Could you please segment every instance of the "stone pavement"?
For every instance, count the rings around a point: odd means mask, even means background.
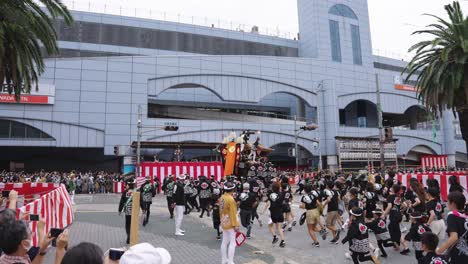
[[[153,203],[149,224],[145,227],[140,226],[140,242],[147,242],[157,247],[165,247],[171,254],[174,264],[185,263],[220,263],[220,241],[215,240],[216,232],[212,227],[211,217],[200,219],[196,211],[184,217],[183,226],[187,234],[183,237],[174,237],[174,221],[170,218],[167,210],[165,197],[158,194]],[[349,245],[332,245],[327,241],[321,241],[321,248],[313,247],[305,226],[296,226],[292,232],[286,232],[286,248],[280,248],[271,244],[271,236],[266,225],[261,228],[255,223],[252,234],[253,238],[249,240],[241,247],[236,249],[235,263],[302,264],[328,263],[332,264],[353,263],[343,257]],[[75,195],[76,206],[75,211],[75,220],[70,229],[70,240],[72,246],[84,241],[91,242],[100,245],[105,252],[108,248],[125,246],[124,217],[117,214],[118,202],[121,196],[112,194],[96,195]],[[409,264],[416,263],[414,255],[403,256],[388,247],[389,259],[383,259],[381,263],[386,264]],[[298,207],[299,196],[295,196],[296,201],[293,205],[293,211],[298,219],[302,212]],[[53,263],[53,252],[49,252],[45,263]],[[267,215],[261,215],[264,224],[267,220]],[[258,210],[260,214],[265,206],[261,204]],[[374,235],[370,234],[371,239],[376,246]]]

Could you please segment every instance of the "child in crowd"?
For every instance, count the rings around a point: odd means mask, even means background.
[[[354,264],[366,261],[371,261],[378,264],[380,263],[376,257],[377,256],[370,255],[368,233],[368,229],[364,222],[363,209],[355,207],[350,210],[350,220],[351,222],[346,237],[342,241],[343,244],[347,242],[349,243],[349,249],[351,252],[351,256]]]
[[[409,231],[406,235],[403,242],[404,250],[400,252],[403,255],[407,255],[410,251],[408,245],[408,241],[413,241],[413,245],[415,252],[416,259],[419,260],[423,255],[423,250],[421,244],[421,236],[425,233],[431,231],[429,227],[421,221],[422,215],[420,211],[415,211],[410,215],[411,221],[411,227]]]
[[[390,237],[390,234],[387,228],[386,221],[386,219],[381,219],[381,216],[383,212],[382,210],[377,208],[373,212],[372,210],[373,216],[373,217],[372,221],[366,223],[366,226],[374,232],[377,242],[379,248],[381,252],[381,256],[386,258],[387,254],[384,248],[385,247],[390,247],[395,246]]]
[[[418,264],[448,264],[448,262],[444,256],[436,255],[435,251],[437,247],[439,240],[437,235],[431,232],[425,232],[425,233],[421,235],[421,245],[422,249],[425,253],[425,255],[421,257],[418,261]]]

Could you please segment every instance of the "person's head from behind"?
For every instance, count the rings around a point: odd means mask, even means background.
[[[61,264],[104,264],[104,256],[103,252],[100,247],[94,244],[86,242],[82,242],[68,250],[64,256],[62,260]]]
[[[466,201],[466,199],[462,192],[456,191],[452,192],[450,192],[448,196],[448,206],[450,210],[455,211],[463,211]]]
[[[401,188],[399,184],[394,184],[391,189],[393,193],[393,194],[397,195],[401,192],[400,191]]]
[[[358,220],[362,220],[363,216],[363,210],[361,208],[357,207],[353,207],[350,211],[349,213],[350,215],[351,220],[354,221]]]
[[[458,186],[459,184],[457,177],[458,176],[453,175],[449,177],[449,184],[452,186]]]
[[[431,232],[426,232],[421,235],[421,242],[422,250],[425,252],[434,252],[436,249],[438,245],[439,241],[439,239],[437,235]]]
[[[439,190],[437,188],[431,187],[432,188],[428,188],[427,193],[429,200],[432,200],[438,198],[440,194]]]
[[[233,193],[236,187],[236,185],[232,182],[228,182],[230,181],[226,182],[224,185],[224,188],[223,188],[226,193]]]
[[[304,191],[308,194],[310,194],[312,190],[312,185],[308,184],[307,183],[304,187]]]
[[[353,189],[352,187],[349,191],[349,194],[351,199],[356,199],[358,195],[358,189],[353,187]]]
[[[32,234],[26,222],[14,220],[15,221],[5,221],[1,231],[2,232],[1,236],[0,247],[6,255],[17,255],[22,256],[26,254],[32,246]]]
[[[273,192],[275,193],[279,193],[280,189],[280,187],[278,183],[276,182],[274,182],[271,187],[272,191]]]

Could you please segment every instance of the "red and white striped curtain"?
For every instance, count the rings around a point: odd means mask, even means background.
[[[21,219],[23,214],[27,212],[30,214],[36,214],[45,219],[45,232],[48,233],[51,228],[65,228],[72,223],[74,218],[72,204],[68,193],[64,185],[50,184],[27,184],[25,183],[9,188],[8,183],[5,189],[14,189],[20,193],[24,193],[26,189],[31,194],[35,192],[40,193],[44,188],[55,187],[55,188],[31,202],[24,205],[16,210],[18,219]],[[33,234],[32,237],[32,242],[33,246],[39,246],[37,231],[37,221],[30,221],[29,226]]]
[[[446,155],[432,155],[428,156],[422,156],[421,159],[421,166],[423,169],[430,168],[446,168],[448,163],[448,159]]]
[[[224,175],[224,169],[221,162],[145,162],[141,164],[141,173],[142,177],[150,176],[153,183],[155,176],[161,184],[167,176],[171,175],[175,175],[176,177],[182,174],[187,174],[195,179],[202,175],[206,176],[210,179],[212,175],[216,181],[220,181]]]

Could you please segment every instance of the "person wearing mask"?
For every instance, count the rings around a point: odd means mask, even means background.
[[[437,235],[439,239],[439,241],[443,241],[445,238],[445,232],[446,228],[445,223],[443,219],[443,212],[444,210],[442,205],[438,198],[440,194],[436,188],[428,188],[427,193],[429,200],[426,204],[426,211],[429,216],[427,223],[431,229],[433,233]]]
[[[231,182],[226,182],[224,185],[224,193],[221,198],[220,205],[219,209],[220,213],[221,226],[223,231],[223,235],[221,247],[222,264],[234,264],[234,259],[236,244],[235,240],[236,238],[236,234],[239,230],[239,223],[237,217],[237,205],[232,195],[235,189],[235,184]]]
[[[118,210],[120,216],[122,212],[123,211],[125,215],[125,228],[127,236],[126,241],[127,244],[131,243],[130,242],[130,234],[131,220],[131,216],[133,208],[133,196],[135,185],[133,178],[127,180],[125,191],[122,193]]]
[[[152,198],[156,195],[156,191],[154,187],[151,183],[150,180],[150,176],[146,176],[145,182],[140,188],[140,194],[141,192],[140,201],[140,206],[143,211],[144,216],[143,217],[143,226],[146,226],[149,220],[151,204],[152,204]]]
[[[464,194],[455,190],[454,192],[448,194],[448,207],[450,211],[447,217],[447,228],[448,240],[440,246],[436,253],[436,254],[441,255],[446,251],[449,259],[449,263],[454,264],[464,264],[468,263],[468,216],[463,213],[464,208],[466,201]]]
[[[175,235],[178,236],[184,236],[185,231],[181,229],[182,222],[185,208],[186,200],[184,189],[185,185],[186,175],[182,174],[178,176],[178,180],[174,187],[173,192],[173,206],[175,209]]]

